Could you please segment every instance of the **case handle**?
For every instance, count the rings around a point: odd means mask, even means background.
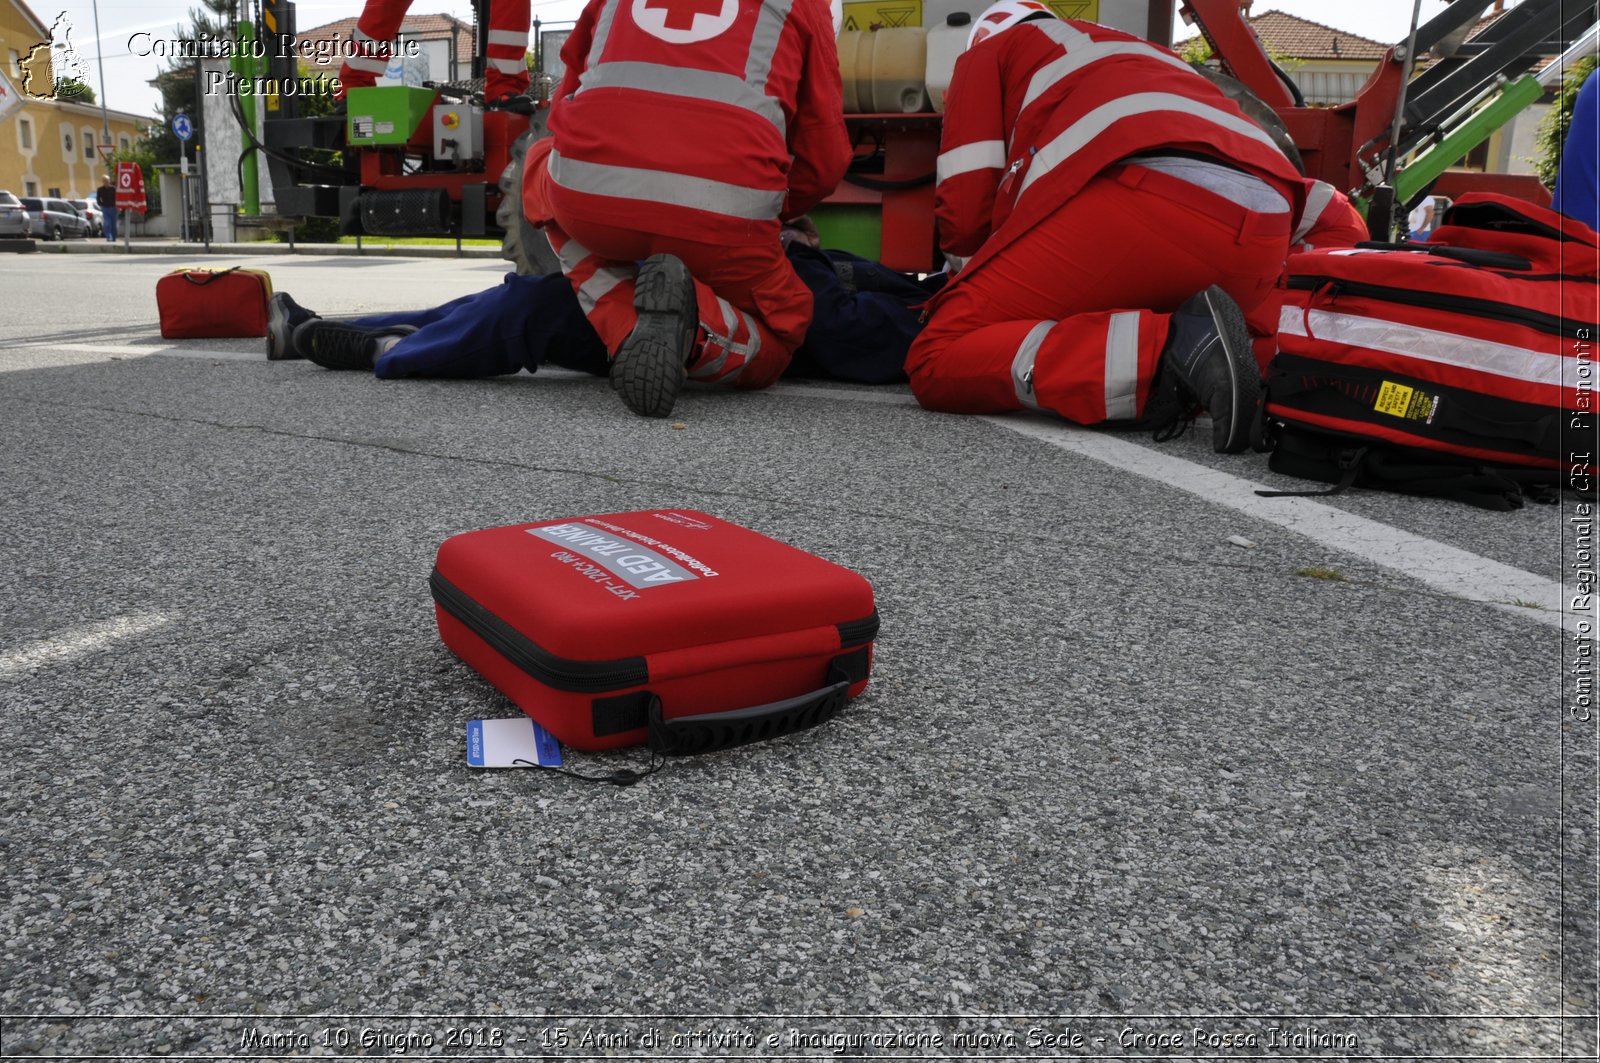
[[[204,286],[214,282],[222,277],[235,272],[243,267],[236,266],[227,269],[219,270],[188,270],[178,271],[178,275],[182,276],[185,281],[196,286]],[[196,277],[197,273],[203,277]]]
[[[652,697],[648,710],[648,748],[663,755],[682,756],[711,752],[778,737],[814,727],[834,717],[847,702],[850,679],[838,678],[839,672],[831,668],[828,678],[837,680],[819,690],[796,697],[739,710],[663,719],[660,698]]]

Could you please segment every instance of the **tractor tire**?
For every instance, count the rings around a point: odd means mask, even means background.
[[[496,213],[496,222],[504,232],[501,257],[515,264],[515,272],[520,275],[541,276],[560,272],[560,264],[544,232],[526,221],[523,212],[522,188],[523,166],[527,151],[533,143],[547,134],[544,127],[544,111],[533,116],[529,131],[517,140],[512,148],[511,159],[498,181],[501,201]]]

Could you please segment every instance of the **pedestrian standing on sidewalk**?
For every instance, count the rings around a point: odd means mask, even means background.
[[[105,239],[109,242],[115,242],[117,235],[117,210],[115,189],[109,177],[104,179],[95,194],[95,199],[102,212],[102,222]]]

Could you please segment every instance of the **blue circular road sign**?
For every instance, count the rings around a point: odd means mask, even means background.
[[[188,115],[180,113],[172,119],[171,127],[176,136],[181,140],[186,141],[191,138],[193,131],[193,125]]]

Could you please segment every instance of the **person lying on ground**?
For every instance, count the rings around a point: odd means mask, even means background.
[[[606,349],[563,276],[508,275],[500,285],[427,310],[362,316],[354,319],[325,319],[297,304],[287,292],[276,292],[269,305],[268,359],[306,358],[329,369],[373,371],[378,377],[478,378],[536,370],[542,363],[605,377],[611,371]],[[920,325],[916,309],[945,283],[941,273],[920,281],[844,251],[821,250],[815,227],[803,217],[783,230],[781,239],[789,263],[811,294],[815,309],[806,339],[785,372],[790,376],[811,376],[867,384],[904,382],[904,356]]]

